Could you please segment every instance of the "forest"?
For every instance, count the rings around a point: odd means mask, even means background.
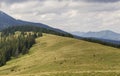
[[[13,34],[5,35],[1,34],[0,37],[0,66],[5,65],[7,61],[11,59],[12,57],[16,57],[15,58],[19,56],[21,53],[23,55],[29,52],[28,50],[30,49],[30,46],[31,48],[34,43],[35,45],[35,38],[42,36],[42,34],[41,33],[33,32],[16,32]]]

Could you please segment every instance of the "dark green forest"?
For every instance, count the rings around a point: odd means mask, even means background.
[[[111,41],[107,40],[102,40],[94,38],[80,38],[80,39],[91,42],[98,43],[104,45],[113,47],[118,48],[120,48],[120,42],[115,41],[118,43],[114,43],[114,41],[110,40]]]
[[[20,33],[15,34],[17,33],[13,34],[9,34],[8,36],[4,35],[1,34],[0,37],[1,35],[0,40],[0,66],[4,65],[4,63],[5,65],[7,61],[11,59],[11,57],[15,57],[15,58],[19,56],[21,53],[23,55],[29,52],[30,51],[28,51],[33,44],[35,44],[35,38],[43,35],[39,33],[37,33],[33,32],[35,33],[31,33],[27,32],[29,33],[25,32],[18,32]]]

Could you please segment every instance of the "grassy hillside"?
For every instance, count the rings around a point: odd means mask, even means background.
[[[115,48],[95,43],[88,42],[86,41],[69,38],[57,36],[56,35],[44,34],[44,36],[36,39],[36,43],[30,50],[29,54],[22,56],[16,59],[12,59],[11,61],[8,61],[6,65],[1,67],[0,68],[0,76],[119,76],[120,68],[120,49]]]

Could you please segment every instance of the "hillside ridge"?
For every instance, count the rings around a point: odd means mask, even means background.
[[[31,51],[27,54],[16,59],[14,59],[6,63],[8,64],[4,65],[6,66],[0,67],[0,75],[17,76],[15,75],[22,76],[28,76],[32,75],[35,76],[40,76],[41,74],[49,76],[55,76],[52,74],[56,74],[54,75],[57,76],[60,74],[60,76],[65,76],[64,73],[72,73],[74,74],[75,72],[79,75],[75,75],[76,76],[80,76],[82,72],[83,73],[89,73],[95,71],[95,72],[109,71],[110,69],[114,71],[117,70],[117,72],[120,68],[119,67],[120,58],[119,60],[120,54],[119,56],[120,52],[119,49],[110,47],[95,43],[87,42],[88,41],[79,40],[71,38],[64,37],[48,34],[44,34],[43,37],[37,38],[36,40],[36,44],[28,51]],[[80,75],[77,73],[78,71],[80,74]],[[89,74],[87,75],[89,76]],[[67,74],[66,76],[68,76]],[[119,65],[116,65],[117,64]]]

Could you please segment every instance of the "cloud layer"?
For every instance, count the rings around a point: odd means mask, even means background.
[[[0,10],[1,10],[18,19],[20,19],[35,22],[41,22],[50,25],[50,26],[62,29],[66,31],[72,32],[73,31],[80,31],[84,32],[91,31],[110,30],[117,32],[120,32],[120,1],[118,0],[1,0],[0,6]]]
[[[109,3],[116,2],[120,1],[120,0],[84,0],[82,1],[91,2],[98,2],[99,3],[100,2],[105,3]]]

